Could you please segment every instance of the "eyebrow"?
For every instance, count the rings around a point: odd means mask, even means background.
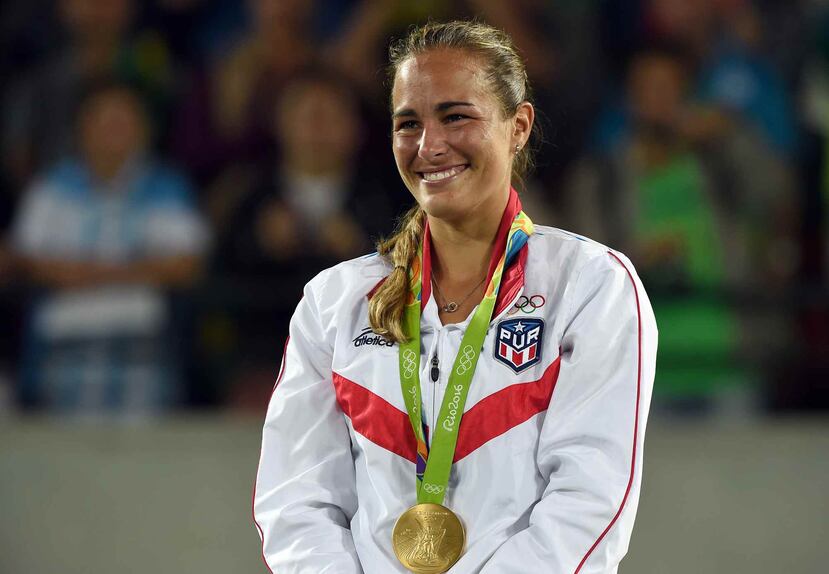
[[[434,109],[439,112],[444,111],[450,108],[460,106],[474,107],[474,104],[468,102],[458,101],[449,101],[445,102],[442,102],[436,105]],[[394,119],[401,117],[412,117],[417,115],[414,110],[410,108],[406,108],[393,113],[391,117]]]

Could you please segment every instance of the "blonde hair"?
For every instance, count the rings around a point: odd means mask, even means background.
[[[444,23],[431,22],[411,29],[408,35],[393,42],[389,49],[388,77],[391,86],[401,65],[410,58],[435,49],[455,49],[467,51],[479,57],[483,63],[486,77],[492,93],[500,104],[503,119],[512,117],[521,103],[531,99],[531,91],[524,63],[508,35],[499,29],[477,21],[453,21]],[[377,251],[393,265],[393,270],[373,296],[369,304],[369,321],[374,332],[396,342],[406,341],[402,323],[404,310],[409,291],[408,272],[423,237],[427,214],[416,205],[402,217],[393,235],[376,243]],[[523,187],[523,179],[533,165],[531,148],[526,144],[514,157],[512,165],[512,179],[519,187]]]

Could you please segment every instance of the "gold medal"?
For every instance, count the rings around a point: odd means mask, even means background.
[[[442,574],[452,567],[462,554],[465,542],[465,534],[461,521],[452,511],[441,505],[430,503],[421,503],[410,508],[399,517],[394,527],[392,535],[392,545],[397,558],[407,569],[416,574]]]

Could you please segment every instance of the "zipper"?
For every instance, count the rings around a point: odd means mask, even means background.
[[[429,369],[429,381],[431,381],[431,402],[432,400],[431,416],[428,422],[432,435],[439,416],[437,410],[438,406],[437,402],[441,381],[440,362],[439,358],[442,342],[444,335],[444,328],[438,328],[435,332],[435,337],[432,355],[430,360]]]
[[[434,354],[431,363],[430,378],[433,384],[431,389],[432,399],[432,410],[431,433],[434,434],[434,426],[437,420],[436,403],[437,387],[439,383],[440,375],[438,352],[438,347],[436,346]],[[430,444],[431,442],[431,436],[430,438]]]

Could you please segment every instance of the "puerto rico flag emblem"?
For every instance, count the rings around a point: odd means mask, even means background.
[[[542,319],[532,318],[507,319],[498,324],[495,351],[495,358],[510,367],[514,372],[518,373],[536,364],[540,361],[542,339],[544,325]]]

